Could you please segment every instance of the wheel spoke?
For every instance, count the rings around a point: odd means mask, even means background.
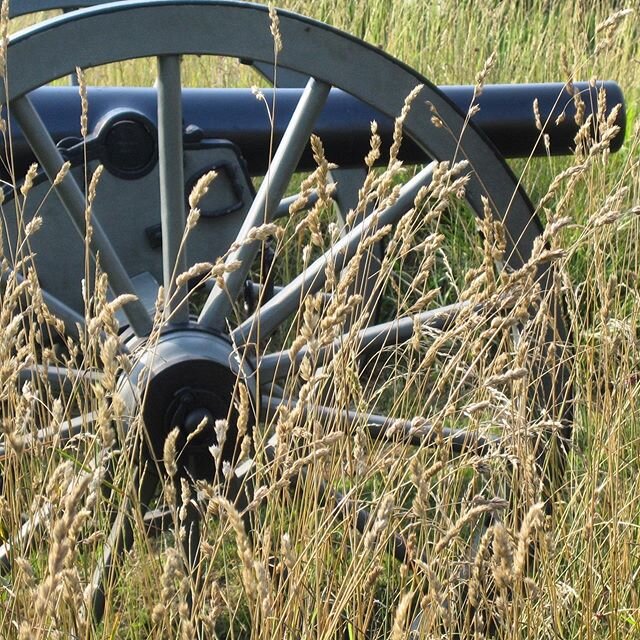
[[[35,434],[26,436],[24,442],[24,447],[27,450],[35,444],[43,444],[49,442],[61,447],[65,445],[70,440],[88,429],[95,422],[96,418],[93,413],[88,413],[67,420],[60,424],[39,429]],[[7,453],[5,445],[0,445],[0,461],[2,461]]]
[[[91,597],[93,621],[95,625],[101,621],[104,613],[106,588],[114,579],[114,572],[118,558],[132,547],[134,539],[134,521],[137,521],[135,505],[139,504],[143,512],[147,511],[148,506],[154,495],[158,482],[157,477],[151,472],[146,472],[142,474],[136,473],[136,479],[140,480],[139,492],[137,498],[125,497],[124,501],[115,517],[108,537],[105,541],[101,559],[94,573],[89,586]]]
[[[373,439],[400,439],[413,446],[435,444],[436,440],[442,439],[451,449],[455,453],[471,452],[480,456],[485,455],[491,447],[497,447],[501,440],[496,436],[487,436],[461,429],[441,428],[437,429],[421,418],[414,420],[401,419],[375,414],[366,414],[361,412],[318,405],[301,407],[304,414],[327,424],[346,423],[350,425],[363,422]],[[277,410],[282,404],[296,406],[298,401],[262,395],[262,405],[267,413],[265,419],[267,423],[275,419]]]
[[[179,510],[181,514],[180,525],[180,529],[184,531],[184,538],[181,532],[175,534],[181,536],[181,541],[187,573],[191,580],[191,588],[188,594],[188,602],[190,607],[192,606],[194,593],[197,593],[199,580],[198,569],[200,557],[201,523],[201,515],[195,499],[191,499],[185,504],[181,497],[182,493],[181,489],[180,482],[176,482],[176,495],[179,496]],[[191,487],[193,492],[196,487]]]
[[[272,220],[280,219],[288,216],[290,207],[293,204],[300,198],[300,194],[296,194],[282,199],[272,215]],[[313,191],[307,196],[307,200],[303,210],[309,209],[318,201],[318,195],[317,191]]]
[[[361,330],[354,335],[345,333],[330,344],[319,349],[317,365],[321,366],[326,361],[349,340],[356,346],[359,353],[369,350],[374,351],[387,347],[400,344],[409,340],[413,334],[416,323],[426,328],[442,331],[451,325],[463,310],[468,308],[467,304],[456,303],[448,306],[426,311],[413,316],[404,317],[381,324],[374,325]],[[258,374],[261,384],[265,384],[277,379],[286,378],[294,368],[301,363],[308,351],[308,347],[304,346],[292,357],[288,350],[268,354],[260,359],[258,366]]]
[[[134,292],[149,314],[154,316],[160,286],[154,276],[150,272],[146,271],[133,276],[131,280],[134,288]],[[115,315],[116,319],[121,327],[126,323],[126,316],[123,309],[119,309]]]
[[[64,323],[65,330],[70,337],[77,338],[79,334],[78,328],[83,329],[85,322],[82,316],[65,304],[56,297],[46,291],[42,291],[42,297],[49,310]],[[17,283],[19,284],[24,281],[24,276],[20,273],[9,270],[0,276],[0,290],[4,291],[6,284],[11,277],[15,277]]]
[[[365,535],[370,528],[374,521],[370,512],[362,507],[358,506],[353,500],[349,500],[346,496],[339,491],[329,487],[325,481],[319,482],[319,494],[318,498],[320,503],[333,503],[336,514],[342,514],[345,518],[356,512],[355,527],[360,534]],[[398,561],[406,564],[411,562],[411,557],[408,548],[407,542],[404,537],[397,533],[392,533],[389,538],[388,542],[389,548],[388,552]],[[425,558],[423,555],[420,559],[424,562]]]
[[[64,323],[65,330],[68,336],[75,338],[79,337],[79,331],[84,327],[85,322],[83,317],[61,301],[56,297],[43,290],[42,294],[44,302],[52,313]]]
[[[350,517],[355,513],[356,517],[354,522],[356,530],[361,534],[365,534],[369,528],[372,521],[370,512],[360,506],[341,492],[330,487],[325,481],[321,480],[317,486],[318,493],[317,498],[319,504],[329,504],[334,506],[335,514]],[[403,536],[395,533],[389,537],[389,553],[402,563],[407,563],[410,558],[406,541]],[[307,470],[305,466],[300,472],[292,476],[289,481],[290,490],[295,493],[299,484],[305,482],[307,475]],[[276,437],[270,439],[269,444],[265,449],[265,457],[270,462],[274,461],[276,453]],[[420,559],[425,560],[424,556]]]
[[[151,537],[159,535],[169,529],[173,521],[173,514],[172,509],[166,506],[147,511],[143,517],[144,529],[146,534]]]
[[[370,325],[375,323],[380,302],[380,296],[378,291],[380,270],[384,254],[383,245],[381,241],[372,248],[366,260],[363,260],[359,266],[357,277],[350,287],[347,295],[360,294],[365,302],[362,311],[367,317],[366,323]],[[344,235],[349,212],[356,212],[360,198],[360,191],[366,180],[367,172],[363,166],[353,168],[338,168],[329,172],[330,179],[336,186],[334,197],[339,220]],[[368,206],[355,220],[353,224],[357,224],[372,212],[372,207]],[[353,322],[354,318],[346,318],[345,329],[349,328]]]
[[[227,257],[228,266],[237,261],[239,266],[225,275],[223,288],[215,286],[211,292],[199,317],[199,322],[209,328],[222,329],[236,299],[240,292],[261,244],[257,241],[244,242],[251,229],[271,220],[274,212],[278,207],[310,137],[315,122],[324,105],[330,90],[330,85],[310,78],[275,154],[269,170],[266,174],[237,237],[240,246]]]
[[[259,334],[261,340],[266,339],[293,313],[298,309],[306,295],[317,292],[325,283],[327,265],[332,261],[337,271],[341,271],[355,254],[358,246],[364,236],[375,228],[394,223],[413,206],[415,198],[421,188],[430,182],[436,162],[430,164],[404,185],[396,202],[376,216],[369,216],[342,238],[298,276],[278,294],[265,304],[253,315],[231,333],[235,344],[242,345],[256,342]]]
[[[54,182],[65,162],[41,119],[26,95],[14,100],[11,104],[11,113],[17,120],[25,137],[50,181]],[[131,280],[102,227],[97,219],[92,218],[91,250],[94,258],[99,254],[99,262],[109,277],[109,284],[116,295],[131,294],[134,290]],[[56,184],[55,189],[64,207],[81,237],[85,238],[85,196],[69,171],[66,176]],[[147,335],[151,328],[151,318],[138,299],[125,304],[124,309],[130,324],[137,335]]]
[[[182,246],[185,229],[185,207],[183,149],[182,94],[180,63],[180,56],[158,56],[158,139],[161,215],[163,266],[164,289],[172,322],[180,323],[188,321],[187,285],[175,287],[175,276],[187,271],[187,256]]]
[[[15,537],[0,546],[0,574],[9,573],[11,570],[11,558],[12,550],[17,547],[21,549],[21,554],[25,555],[34,539],[35,534],[44,525],[50,514],[50,507],[46,506],[41,508],[31,517],[23,523],[19,531]]]
[[[72,393],[74,389],[81,385],[94,383],[101,381],[102,375],[95,371],[84,370],[52,365],[34,365],[20,369],[19,376],[19,380],[21,384],[27,381],[47,379],[48,382],[55,391],[67,394]]]

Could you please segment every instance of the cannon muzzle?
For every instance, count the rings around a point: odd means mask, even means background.
[[[486,85],[476,102],[481,108],[472,118],[503,155],[509,158],[551,154],[564,155],[572,153],[576,131],[574,100],[563,84]],[[187,133],[185,141],[198,137],[230,140],[239,148],[251,174],[263,174],[267,168],[271,143],[271,124],[267,107],[273,103],[274,89],[263,89],[264,102],[248,89],[184,89],[183,94],[183,116]],[[333,89],[314,130],[323,141],[328,159],[343,167],[361,165],[370,145],[370,121],[377,121],[384,148],[389,148],[393,129],[393,121],[342,91]],[[90,131],[95,131],[112,119],[116,111],[137,114],[147,122],[151,132],[156,130],[156,91],[152,88],[113,88],[90,87],[88,93]],[[80,137],[80,98],[75,87],[43,87],[30,94],[33,104],[56,142]],[[622,91],[616,82],[575,83],[585,105],[585,117],[597,113],[598,93],[602,88],[606,93],[607,115],[620,104],[615,121],[620,130],[610,145],[614,152],[623,144],[626,118]],[[301,89],[277,89],[273,139],[278,142],[301,95]],[[24,171],[34,159],[16,124],[12,128],[12,151],[16,172]],[[473,98],[473,86],[446,86],[440,88],[463,113],[468,111]],[[408,165],[428,161],[423,151],[408,139],[403,142],[401,157]],[[533,107],[534,99],[538,101],[539,113],[550,143],[548,152],[537,125]],[[312,168],[313,160],[309,151],[301,159],[300,170]]]

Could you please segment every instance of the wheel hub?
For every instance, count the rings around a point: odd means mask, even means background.
[[[221,461],[236,462],[240,447],[238,435],[238,413],[234,405],[234,398],[239,398],[237,386],[244,383],[252,399],[256,398],[253,371],[247,362],[241,363],[229,340],[218,334],[194,326],[168,330],[156,340],[147,341],[131,350],[136,356],[133,368],[120,385],[125,402],[132,415],[141,410],[145,431],[145,453],[162,468],[165,439],[173,429],[178,428],[179,434],[176,447],[180,460],[179,467],[194,478],[212,480],[221,469],[217,469],[210,448],[221,445],[215,432],[225,428],[218,421],[226,421],[225,438],[221,448]],[[254,422],[251,418],[246,431],[251,431]]]

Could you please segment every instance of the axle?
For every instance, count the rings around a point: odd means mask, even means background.
[[[533,102],[537,98],[541,120],[550,139],[550,154],[555,155],[571,154],[576,130],[574,101],[562,84],[486,85],[476,102],[481,109],[472,118],[503,155],[510,158],[547,154],[534,115]],[[250,89],[183,89],[183,116],[186,129],[185,144],[211,138],[230,140],[239,148],[251,174],[263,174],[267,168],[271,139],[271,126],[268,110],[273,108],[274,89],[263,89],[264,100],[259,100]],[[343,167],[360,165],[369,149],[371,120],[377,121],[384,148],[389,149],[394,122],[341,90],[333,89],[315,128],[324,143],[327,158]],[[106,88],[92,87],[88,89],[89,130],[95,133],[117,112],[134,114],[145,123],[154,138],[156,125],[156,90],[152,88]],[[80,139],[80,99],[76,87],[43,87],[29,94],[33,103],[56,143],[66,138]],[[584,83],[575,83],[586,106],[585,118],[597,109],[599,89],[606,89],[607,115],[618,104],[622,105],[615,122],[620,129],[612,144],[612,151],[617,150],[623,142],[626,119],[622,91],[615,82],[597,82],[595,86]],[[274,143],[278,142],[301,95],[301,89],[278,89],[275,93]],[[17,176],[34,160],[17,126],[13,125],[12,150]],[[473,99],[473,86],[446,86],[441,89],[462,112],[467,112]],[[422,150],[406,138],[400,156],[408,164],[422,163],[428,160]],[[309,151],[301,159],[300,170],[312,168],[313,160]]]

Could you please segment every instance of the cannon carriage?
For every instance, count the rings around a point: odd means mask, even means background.
[[[5,190],[3,239],[16,264],[3,275],[4,282],[24,280],[25,256],[11,252],[35,215],[41,219],[39,231],[29,238],[29,267],[35,268],[47,307],[62,323],[61,334],[77,338],[87,331],[85,313],[96,268],[107,275],[110,299],[120,298],[118,348],[130,356],[128,372],[119,372],[118,391],[124,404],[122,439],[141,415],[141,444],[132,447],[135,470],[127,491],[136,498],[115,516],[90,583],[91,619],[98,625],[121,557],[131,545],[137,515],[163,525],[167,512],[158,496],[166,476],[165,443],[177,426],[182,449],[171,477],[196,489],[197,482],[211,482],[243,512],[253,500],[252,468],[273,461],[278,443],[268,437],[283,413],[297,409],[331,433],[332,423],[365,429],[372,440],[397,438],[415,446],[444,445],[453,456],[500,451],[513,435],[467,423],[432,426],[429,405],[455,392],[436,383],[425,389],[425,412],[411,416],[380,411],[380,404],[331,406],[331,388],[321,373],[309,403],[308,372],[331,371],[332,361],[348,341],[353,344],[363,395],[375,397],[385,378],[370,369],[385,368],[418,332],[444,332],[476,311],[487,314],[490,323],[523,304],[510,298],[455,299],[456,288],[423,309],[390,305],[378,278],[398,256],[388,256],[388,244],[368,240],[417,211],[432,184],[459,162],[448,183],[463,178],[462,203],[446,206],[444,215],[458,216],[458,206],[479,218],[500,221],[502,247],[491,268],[507,274],[524,273],[532,263],[531,281],[550,318],[534,330],[543,353],[522,362],[535,383],[522,410],[529,422],[555,425],[530,440],[548,505],[564,464],[572,426],[571,346],[552,260],[530,261],[540,253],[544,227],[520,182],[502,158],[571,153],[575,135],[575,101],[563,85],[487,86],[479,96],[473,87],[438,87],[378,49],[323,24],[286,12],[277,12],[282,49],[274,48],[273,19],[266,7],[223,0],[134,0],[89,6],[24,30],[10,39],[7,51],[5,114],[10,125],[13,180],[38,162],[25,200],[11,184]],[[299,257],[292,275],[278,265],[284,259],[274,225],[323,198],[322,187],[297,197],[298,172],[311,171],[325,158],[308,144],[314,133],[321,140],[335,188],[338,217],[330,241]],[[277,85],[260,94],[244,89],[183,89],[180,68],[183,55],[229,56],[251,65]],[[83,107],[78,88],[48,85],[81,69],[142,57],[157,58],[157,82],[155,88],[89,87],[86,131],[81,130]],[[363,161],[371,149],[371,121],[376,121],[382,151],[372,164],[387,168],[401,113],[403,141],[394,158],[419,169],[395,190],[363,207],[361,186],[376,169]],[[595,124],[606,122],[618,132],[609,140],[613,151],[623,143],[625,116],[621,91],[614,82],[574,84]],[[322,317],[341,293],[349,308],[320,347],[309,341],[293,349],[302,314],[316,299]],[[42,375],[62,394],[86,377],[99,380],[100,372],[48,362],[25,367],[21,380]],[[202,510],[196,500],[184,502],[184,558],[194,572],[200,561]],[[73,447],[73,438],[94,428],[94,417],[82,413],[55,430],[56,447]],[[509,348],[516,351],[537,312],[532,307],[509,323]],[[29,536],[17,531],[0,548],[4,568]],[[348,502],[338,490],[322,485],[323,500],[342,510]],[[482,229],[463,249],[481,259],[487,229]],[[238,386],[252,407],[247,423],[238,426]],[[391,551],[401,562],[410,563],[405,539],[396,534]],[[359,263],[347,293],[336,284],[353,261]],[[242,432],[255,432],[251,456],[241,462]],[[215,421],[228,422],[220,459],[210,454],[219,444]],[[356,506],[355,526],[366,535],[373,519]],[[216,172],[208,191],[192,206],[189,196]],[[546,147],[533,110],[535,99],[551,143]],[[39,424],[32,440],[50,441],[53,429]],[[88,208],[89,184],[97,171],[100,178]],[[607,93],[607,109],[598,114],[599,97]],[[54,2],[56,8],[77,9],[77,3]],[[488,340],[488,355],[505,346]],[[25,2],[12,9],[18,14],[33,9]],[[200,217],[185,236],[196,206]],[[10,460],[10,447],[4,444],[1,458]],[[42,525],[36,517],[23,530]],[[419,87],[409,109],[405,101]]]

